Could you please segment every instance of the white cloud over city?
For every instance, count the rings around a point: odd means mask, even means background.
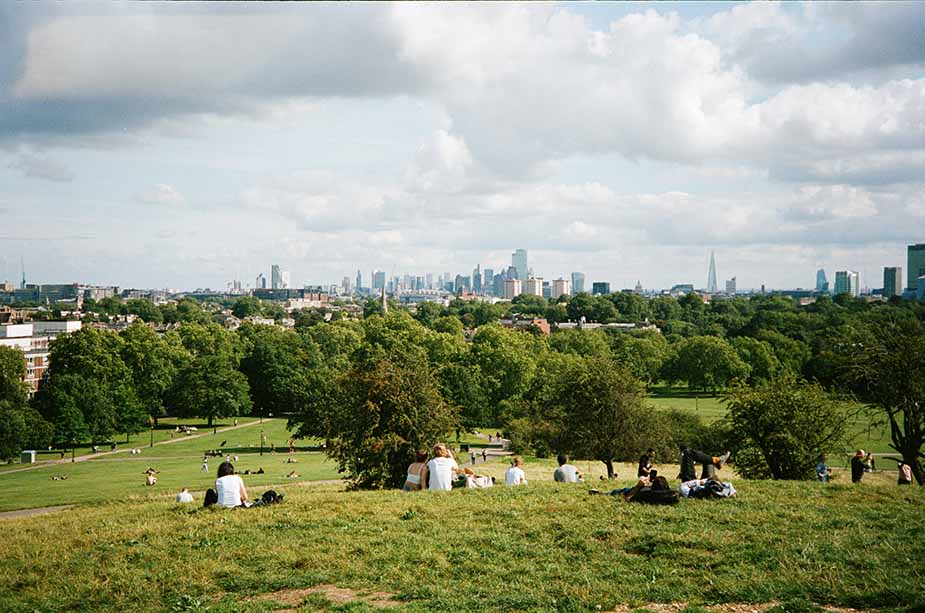
[[[235,276],[247,283],[275,262],[290,270],[295,283],[328,283],[376,268],[392,273],[456,272],[507,265],[513,248],[527,248],[535,271],[549,278],[580,270],[620,287],[640,279],[646,288],[705,282],[708,253],[715,249],[721,277],[737,276],[741,288],[811,286],[816,267],[860,269],[865,283],[876,286],[882,265],[903,265],[904,244],[925,238],[925,7],[916,3],[860,4],[783,4],[767,2],[735,5],[412,4],[338,5],[7,5],[0,15],[0,123],[0,202],[5,210],[1,246],[6,262],[26,257],[33,279],[40,282],[90,281],[128,286],[221,287]],[[91,237],[80,241],[41,242],[41,235]]]

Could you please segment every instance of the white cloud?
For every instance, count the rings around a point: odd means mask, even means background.
[[[75,177],[74,173],[64,164],[43,155],[39,155],[28,153],[21,153],[16,160],[9,165],[10,168],[19,171],[25,176],[55,182],[71,182]]]
[[[137,200],[146,204],[165,206],[179,206],[185,204],[186,200],[184,196],[172,186],[167,184],[159,183],[137,196]]]

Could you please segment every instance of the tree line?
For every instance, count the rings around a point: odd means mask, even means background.
[[[174,330],[161,334],[138,322],[119,333],[87,327],[53,342],[47,379],[30,403],[13,383],[4,384],[0,408],[11,415],[1,434],[5,458],[24,446],[69,446],[141,431],[161,415],[196,416],[207,420],[245,414],[286,415],[302,436],[320,437],[356,486],[371,487],[397,483],[407,459],[453,430],[502,425],[517,445],[541,454],[564,451],[609,465],[655,443],[670,457],[679,443],[736,444],[742,458],[754,458],[751,475],[779,477],[805,476],[812,454],[843,439],[844,418],[831,399],[832,391],[851,392],[877,409],[874,415],[889,423],[894,447],[911,463],[921,483],[920,459],[925,429],[923,308],[909,303],[869,305],[858,301],[824,300],[804,308],[778,296],[705,302],[692,294],[680,300],[656,298],[635,316],[661,312],[678,318],[655,320],[661,331],[566,330],[548,336],[511,330],[492,323],[500,307],[456,301],[448,307],[422,305],[413,316],[401,310],[384,317],[371,311],[363,320],[325,323],[322,317],[304,318],[293,330],[246,323],[233,333],[221,327],[194,300],[180,303],[186,319]],[[651,411],[644,402],[647,387],[662,380],[729,395],[730,414],[725,433],[710,431],[686,414]],[[761,450],[802,437],[798,461]],[[3,359],[4,382],[20,381],[23,361],[8,352]],[[631,294],[616,294],[627,313],[642,299]],[[823,435],[810,445],[801,433],[813,427]],[[532,297],[507,306],[517,309],[540,302]],[[787,409],[765,420],[770,407]],[[467,341],[464,328],[477,326]]]

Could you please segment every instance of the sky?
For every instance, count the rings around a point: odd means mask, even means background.
[[[551,280],[578,270],[615,287],[664,288],[680,282],[705,287],[710,253],[715,252],[719,281],[736,276],[739,289],[813,287],[816,269],[861,271],[861,286],[881,287],[883,266],[905,266],[906,245],[925,239],[925,3],[657,3],[396,4],[0,3],[0,279],[19,280],[22,260],[29,282],[100,284],[147,288],[225,288],[234,278],[249,286],[274,263],[289,271],[294,286],[336,283],[381,268],[390,276],[506,268],[514,248],[527,248],[533,273]]]

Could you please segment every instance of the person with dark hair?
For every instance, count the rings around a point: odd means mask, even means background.
[[[623,488],[612,490],[608,495],[621,497],[626,501],[660,505],[677,503],[679,499],[678,492],[673,490],[665,477],[657,475],[651,479],[645,477],[641,478],[634,487]],[[599,494],[599,490],[591,489],[589,494]]]
[[[912,485],[912,475],[911,466],[907,463],[903,461],[899,463],[898,468],[898,476],[897,485]]]
[[[831,471],[827,464],[826,454],[822,453],[819,457],[816,468],[816,476],[817,480],[823,483],[829,482],[828,481]]]
[[[217,495],[217,504],[222,507],[229,508],[243,506],[248,499],[246,488],[240,476],[235,473],[233,465],[229,462],[223,462],[218,469],[218,477],[215,482],[215,487]]]
[[[427,453],[419,449],[416,453],[415,462],[409,465],[407,472],[406,479],[402,489],[405,491],[415,491],[425,489],[427,485],[428,470],[427,463],[428,458]]]
[[[731,482],[721,482],[715,479],[695,479],[681,484],[679,490],[681,496],[687,498],[721,498],[732,497],[736,495],[736,491]]]
[[[654,449],[650,448],[640,457],[637,470],[637,478],[648,477],[652,466],[652,460],[654,456]]]
[[[716,469],[720,469],[728,460],[731,455],[729,451],[718,457],[714,456],[709,456],[701,451],[683,447],[681,455],[681,461],[679,479],[683,482],[691,481],[696,479],[696,464],[700,463],[703,467],[701,478],[710,478],[714,476]]]
[[[865,469],[864,459],[864,453],[863,449],[858,449],[851,461],[851,477],[852,483],[861,483]]]
[[[567,463],[568,459],[566,455],[560,453],[557,457],[558,467],[554,472],[554,479],[556,482],[569,483],[576,483],[582,481],[581,475],[577,467]]]

